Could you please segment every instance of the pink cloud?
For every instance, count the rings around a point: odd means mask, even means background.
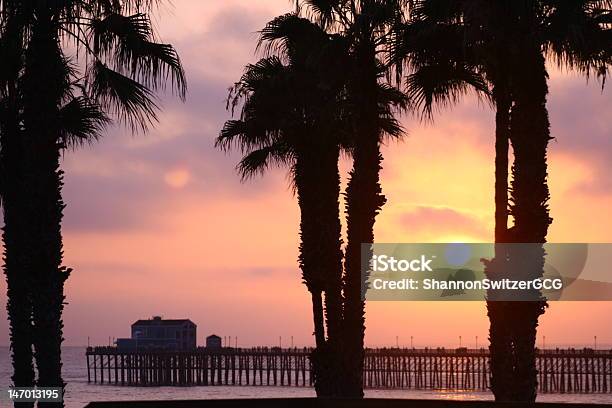
[[[441,235],[467,235],[477,237],[487,236],[488,230],[479,219],[469,214],[445,207],[434,207],[418,206],[415,210],[405,213],[400,216],[400,225],[407,230],[416,233],[423,233]]]

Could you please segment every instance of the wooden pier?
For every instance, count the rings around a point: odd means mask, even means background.
[[[92,383],[125,386],[212,386],[216,385],[239,386],[291,386],[312,387],[310,349],[250,348],[226,348],[215,350],[201,348],[188,352],[144,351],[136,352],[123,352],[114,347],[89,347],[87,353],[88,382]],[[489,363],[487,350],[409,349],[390,348],[386,349],[366,349],[364,367],[364,387],[369,388],[468,390],[485,391],[489,389]],[[548,350],[537,352],[539,393],[612,393],[612,350]]]

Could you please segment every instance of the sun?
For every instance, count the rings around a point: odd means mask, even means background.
[[[164,180],[166,184],[173,188],[177,189],[181,189],[185,187],[189,183],[191,179],[191,173],[186,169],[180,168],[168,172],[164,174]]]

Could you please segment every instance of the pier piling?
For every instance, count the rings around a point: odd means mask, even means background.
[[[153,351],[126,352],[114,347],[89,347],[86,352],[88,382],[98,384],[137,386],[178,386],[247,385],[313,387],[312,364],[310,360],[311,349],[251,348],[224,348],[214,350],[202,348],[187,352]],[[386,349],[366,349],[364,364],[364,388],[423,389],[444,389],[485,391],[489,389],[489,358],[487,350],[409,349],[390,348]],[[540,393],[612,393],[612,351],[587,349],[583,350],[539,350],[537,354],[538,385]]]

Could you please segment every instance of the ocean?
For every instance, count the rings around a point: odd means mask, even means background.
[[[121,387],[105,385],[95,385],[87,383],[87,373],[84,347],[67,347],[63,349],[64,372],[64,379],[68,383],[65,399],[67,408],[81,408],[91,401],[144,400],[202,399],[311,397],[315,395],[312,388],[247,386],[235,387],[220,386],[196,387]],[[483,392],[433,391],[399,390],[366,390],[366,397],[387,398],[431,399],[476,400],[492,400],[492,394]],[[601,403],[612,404],[612,394],[541,394],[537,401],[548,402]],[[10,406],[7,399],[7,390],[10,385],[11,368],[9,351],[7,347],[0,347],[0,407]]]

